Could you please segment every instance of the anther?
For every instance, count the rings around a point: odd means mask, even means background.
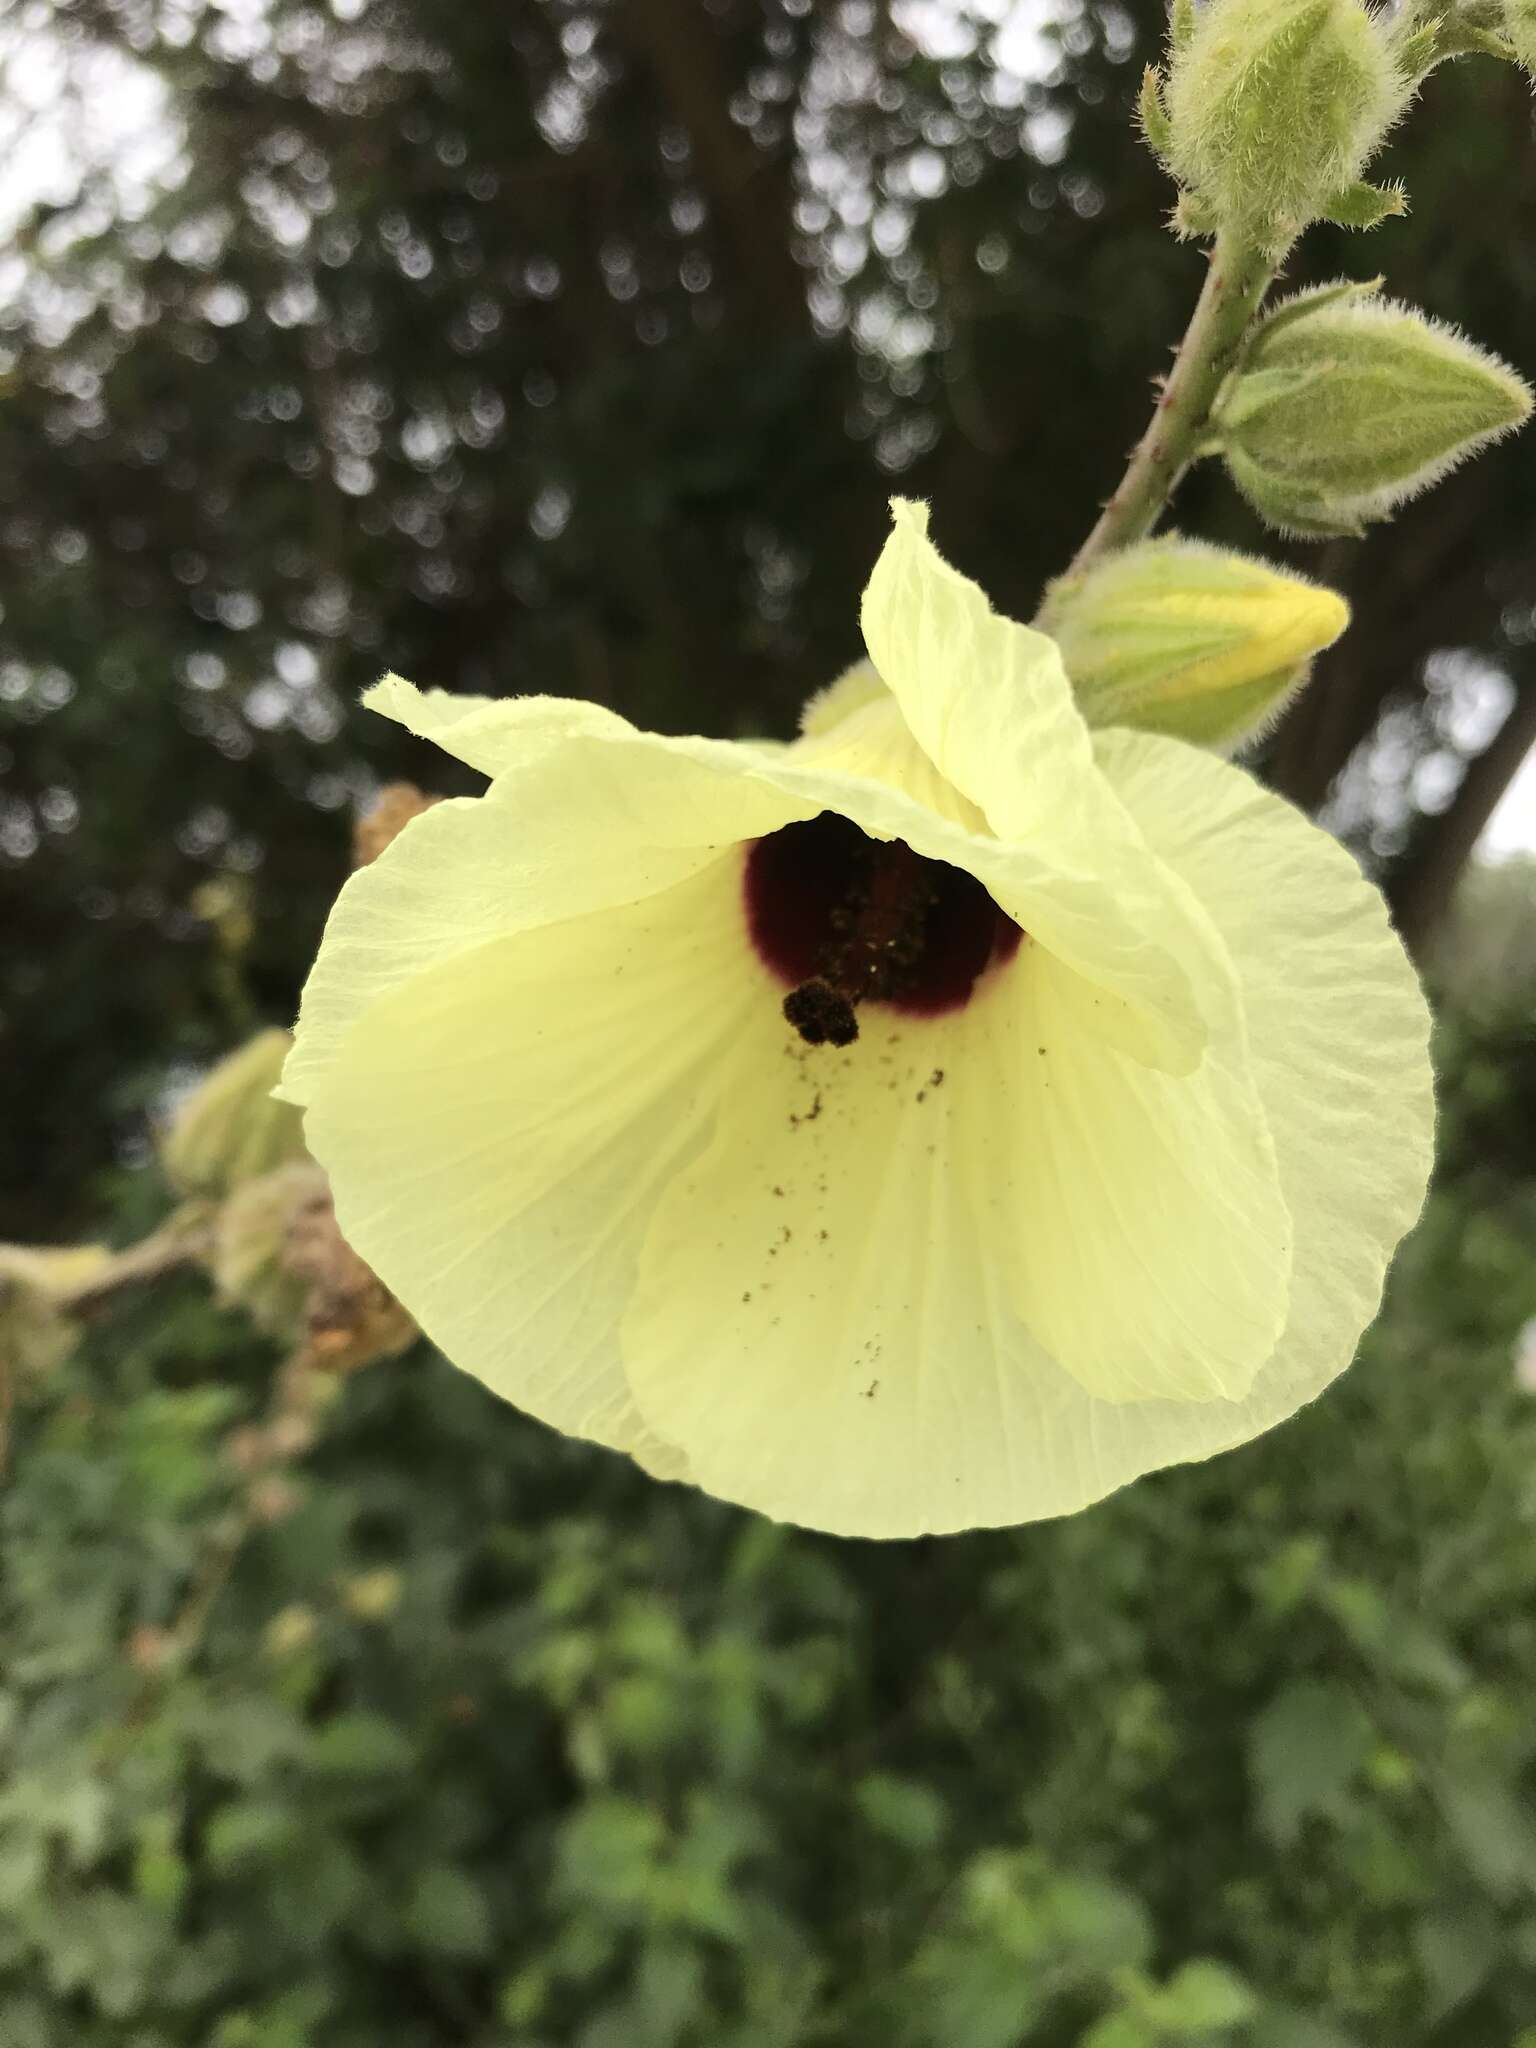
[[[805,1042],[813,1045],[827,1043],[840,1047],[853,1043],[859,1035],[859,1026],[853,1004],[821,978],[812,978],[791,991],[783,1000],[783,1013]]]

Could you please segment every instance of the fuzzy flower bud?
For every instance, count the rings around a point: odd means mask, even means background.
[[[301,1118],[294,1108],[271,1098],[290,1044],[289,1033],[268,1028],[220,1061],[178,1108],[160,1143],[161,1164],[170,1180],[185,1193],[215,1197],[226,1194],[241,1183],[305,1155]]]
[[[210,1264],[221,1303],[243,1308],[264,1331],[284,1339],[300,1330],[309,1287],[307,1280],[293,1272],[286,1257],[296,1221],[317,1198],[325,1200],[325,1180],[321,1170],[306,1160],[293,1162],[243,1182],[222,1205],[214,1225]]]
[[[1512,369],[1453,330],[1400,304],[1374,297],[1374,287],[1325,286],[1284,303],[1261,324],[1212,417],[1216,441],[1234,481],[1261,517],[1277,529],[1306,536],[1356,532],[1435,482],[1469,454],[1520,425],[1531,411],[1531,393]]]
[[[1079,579],[1063,579],[1052,591],[1040,624],[1057,641],[1080,708],[1091,726],[1122,725],[1163,734],[1222,752],[1230,752],[1271,724],[1308,675],[1312,657],[1339,637],[1349,621],[1348,607],[1338,594],[1253,558],[1171,535],[1104,558]]]
[[[1515,59],[1530,78],[1536,81],[1536,0],[1505,0],[1503,27]]]
[[[1166,121],[1159,150],[1181,184],[1201,201],[1214,220],[1277,258],[1342,193],[1351,188],[1406,102],[1409,89],[1382,23],[1357,0],[1210,0],[1172,48],[1164,93]]]

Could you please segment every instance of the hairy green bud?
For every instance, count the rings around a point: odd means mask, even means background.
[[[1090,725],[1128,725],[1228,753],[1264,730],[1306,680],[1313,656],[1337,639],[1349,621],[1348,607],[1339,595],[1260,560],[1170,535],[1103,558],[1080,577],[1066,577],[1053,586],[1038,624],[1057,641],[1080,707]]]
[[[1161,75],[1154,66],[1147,66],[1144,71],[1137,112],[1138,122],[1147,144],[1157,158],[1166,165],[1172,144],[1172,133],[1163,97]]]
[[[1508,366],[1446,327],[1399,303],[1374,297],[1374,288],[1335,285],[1299,295],[1278,307],[1257,329],[1213,414],[1214,438],[1233,480],[1261,517],[1279,530],[1306,536],[1358,533],[1366,523],[1388,517],[1399,503],[1425,489],[1474,451],[1520,425],[1531,411],[1531,391]]]
[[[1164,98],[1169,130],[1167,160],[1178,181],[1204,203],[1218,223],[1277,260],[1336,196],[1349,191],[1405,104],[1411,90],[1384,25],[1357,0],[1208,0],[1182,44],[1171,47]]]
[[[241,1183],[305,1155],[301,1112],[294,1106],[270,1099],[291,1042],[288,1032],[268,1028],[220,1061],[179,1106],[160,1142],[160,1161],[169,1179],[185,1193],[215,1197],[226,1194]]]
[[[1504,32],[1515,60],[1532,79],[1536,79],[1536,0],[1505,0],[1503,23]]]

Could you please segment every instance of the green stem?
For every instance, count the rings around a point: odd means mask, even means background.
[[[1274,264],[1251,247],[1221,233],[1210,252],[1208,274],[1176,358],[1143,437],[1133,453],[1123,479],[1071,565],[1068,575],[1079,575],[1102,556],[1126,548],[1152,531],[1177,485],[1197,455],[1220,387],[1274,274]]]

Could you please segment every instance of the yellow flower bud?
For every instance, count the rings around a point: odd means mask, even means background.
[[[1091,726],[1129,725],[1228,753],[1266,727],[1306,679],[1312,657],[1339,637],[1349,620],[1348,606],[1336,593],[1250,557],[1171,535],[1104,558],[1080,578],[1062,580],[1051,591],[1040,625],[1057,641],[1080,708]]]
[[[160,1159],[167,1175],[178,1188],[190,1194],[217,1196],[282,1164],[305,1157],[301,1117],[292,1106],[271,1099],[291,1042],[287,1032],[268,1028],[219,1062],[178,1108],[160,1143]]]
[[[1159,149],[1179,182],[1205,202],[1216,221],[1278,258],[1311,221],[1325,214],[1334,195],[1353,185],[1405,103],[1409,91],[1382,23],[1357,0],[1210,0],[1170,55]]]
[[[1279,530],[1310,536],[1356,532],[1439,479],[1465,457],[1524,422],[1532,405],[1528,387],[1509,367],[1452,330],[1398,303],[1374,297],[1374,287],[1324,286],[1283,303],[1262,323],[1218,403],[1213,420],[1216,440],[1233,480],[1261,517]]]

